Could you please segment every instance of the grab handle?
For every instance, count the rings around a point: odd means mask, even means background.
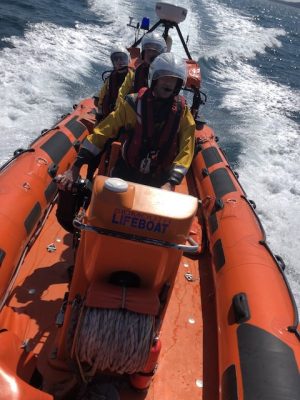
[[[196,253],[198,251],[199,245],[196,241],[189,236],[187,239],[187,241],[192,245],[188,245],[178,244],[176,245],[179,250],[181,250],[186,253]]]
[[[183,251],[186,253],[194,253],[198,251],[199,245],[190,237],[188,237],[188,241],[192,245],[188,245],[178,244],[174,243],[146,237],[128,233],[115,231],[90,225],[85,224],[76,219],[73,220],[73,225],[76,229],[95,232],[95,233],[117,238],[144,243],[167,248],[172,248]]]
[[[238,293],[233,297],[232,302],[236,323],[242,323],[249,320],[251,316],[246,293]]]

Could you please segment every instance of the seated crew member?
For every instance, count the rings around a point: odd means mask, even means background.
[[[98,114],[101,119],[105,118],[108,114],[114,110],[118,94],[119,89],[123,83],[126,76],[128,72],[129,55],[126,49],[122,47],[116,47],[111,51],[110,58],[114,69],[106,79],[102,87],[99,92],[98,110]]]
[[[179,95],[179,91],[186,82],[186,63],[171,53],[164,53],[157,57],[150,67],[149,74],[149,88],[143,88],[136,94],[129,94],[123,103],[94,129],[94,133],[85,140],[72,167],[63,174],[56,177],[61,189],[70,189],[79,176],[81,166],[92,161],[100,153],[108,139],[116,137],[121,127],[125,127],[128,133],[128,138],[123,145],[121,157],[117,162],[112,175],[131,181],[161,188],[172,191],[174,185],[180,184],[188,170],[192,161],[194,153],[194,144],[195,122],[183,97]]]
[[[156,57],[161,54],[167,51],[167,46],[164,38],[154,31],[149,33],[145,34],[141,42],[141,62],[135,70],[129,69],[128,73],[122,85],[119,90],[117,102],[117,107],[121,101],[125,99],[126,95],[130,93],[136,93],[143,87],[148,87],[148,79],[149,67]]]
[[[95,126],[102,120],[111,112],[115,109],[119,89],[123,83],[128,71],[129,58],[129,54],[124,47],[115,47],[111,52],[110,57],[113,67],[114,68],[106,79],[102,87],[99,92],[98,109],[96,116]],[[94,174],[99,164],[100,160],[100,156],[94,159],[94,161],[89,164],[87,175],[87,179],[92,180]]]

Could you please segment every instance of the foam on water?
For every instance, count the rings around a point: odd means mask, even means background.
[[[298,0],[280,0],[281,2],[286,3],[291,3],[300,4],[300,1]]]
[[[282,28],[262,28],[249,18],[215,1],[205,2],[211,17],[215,23],[216,37],[218,41],[216,46],[206,48],[205,57],[216,61],[216,68],[211,72],[216,83],[225,93],[219,107],[227,111],[228,117],[239,121],[223,140],[230,142],[238,138],[242,144],[242,152],[239,159],[240,180],[249,197],[254,199],[271,247],[274,252],[281,255],[287,264],[287,272],[299,309],[300,307],[300,268],[297,264],[300,239],[300,186],[299,155],[300,141],[298,127],[292,116],[300,110],[300,93],[287,86],[277,83],[260,73],[259,69],[246,62],[265,52],[267,47],[281,47],[280,37],[286,34]]]
[[[59,26],[52,23],[40,23],[28,25],[23,37],[12,37],[4,39],[14,47],[6,47],[0,53],[0,74],[1,90],[0,105],[2,112],[0,116],[0,125],[5,138],[2,142],[0,153],[0,164],[11,157],[13,151],[18,147],[26,147],[31,140],[37,136],[40,130],[53,125],[60,115],[70,110],[72,103],[93,94],[101,84],[100,77],[95,77],[95,86],[94,90],[85,87],[85,77],[92,74],[92,64],[109,67],[109,52],[111,47],[118,43],[128,42],[132,35],[125,27],[128,19],[126,3],[117,1],[100,1],[89,1],[89,5],[99,17],[99,25],[77,23],[74,29]],[[78,91],[75,98],[70,98],[70,88],[75,86]],[[111,13],[112,7],[116,11]]]
[[[132,43],[134,39],[133,31],[126,26],[129,20],[129,15],[135,17],[137,23],[145,15],[150,14],[152,24],[157,18],[154,12],[156,1],[152,0],[147,5],[146,13],[144,5],[133,4],[128,0],[88,0],[89,9],[99,18],[99,25],[91,24],[76,23],[75,28],[61,26],[47,22],[28,24],[23,37],[15,36],[2,39],[11,45],[0,52],[0,74],[1,90],[0,105],[2,112],[0,116],[0,124],[5,137],[0,150],[0,165],[10,158],[14,150],[19,147],[26,147],[31,140],[37,136],[42,129],[51,127],[61,115],[70,110],[72,104],[96,92],[101,83],[100,76],[95,77],[95,88],[85,87],[86,76],[92,76],[94,65],[99,65],[101,70],[110,69],[109,54],[111,47],[117,44],[125,44]],[[190,41],[197,50],[199,22],[196,13],[191,10],[187,21],[182,24],[183,36],[190,35]],[[183,49],[176,35],[171,33],[174,39],[174,49],[184,56]],[[192,9],[192,2],[188,2],[185,6]]]
[[[287,34],[283,28],[262,28],[253,18],[243,15],[215,0],[187,0],[183,5],[177,0],[168,0],[174,4],[181,5],[188,9],[187,19],[180,25],[184,39],[189,35],[189,47],[194,58],[203,57],[210,66],[208,79],[214,82],[219,91],[225,95],[217,106],[228,114],[228,120],[232,115],[235,124],[221,140],[231,144],[238,138],[242,146],[239,162],[240,180],[249,197],[255,200],[272,249],[284,258],[288,266],[287,270],[297,302],[300,308],[300,268],[297,264],[300,239],[300,195],[297,148],[299,149],[298,127],[292,116],[299,110],[299,93],[287,86],[274,82],[249,62],[266,52],[266,48],[280,47],[282,38]],[[90,10],[99,17],[99,24],[78,23],[72,28],[45,22],[27,25],[24,37],[10,37],[5,39],[12,45],[0,50],[0,96],[2,138],[0,152],[0,164],[9,158],[15,148],[24,147],[43,129],[53,125],[61,114],[70,111],[72,103],[93,94],[100,85],[100,77],[95,77],[94,83],[87,85],[87,77],[92,78],[97,65],[101,71],[110,67],[109,52],[113,45],[133,42],[133,31],[125,27],[132,15],[139,22],[143,16],[149,16],[152,24],[157,20],[154,11],[156,0],[138,3],[127,0],[87,0]],[[173,51],[183,56],[184,52],[175,32],[171,29],[170,33],[173,38]],[[205,12],[210,21],[204,22],[200,16]],[[215,132],[221,137],[223,132]]]
[[[215,1],[205,1],[208,12],[215,23],[214,31],[216,40],[213,46],[206,47],[202,57],[209,59],[214,58],[223,63],[229,62],[233,62],[240,59],[246,60],[255,58],[256,54],[265,52],[266,47],[277,47],[282,46],[278,37],[285,35],[284,29],[280,28],[265,28],[261,27],[254,22],[252,18],[240,15],[235,11]]]

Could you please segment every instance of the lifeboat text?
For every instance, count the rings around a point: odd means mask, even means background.
[[[119,209],[115,209],[112,218],[112,223],[115,224],[133,228],[151,232],[159,233],[163,234],[166,232],[170,222],[168,219],[150,216],[143,214],[135,212]]]

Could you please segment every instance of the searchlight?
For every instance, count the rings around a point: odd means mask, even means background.
[[[187,9],[167,3],[162,2],[158,2],[157,1],[155,10],[158,17],[162,20],[166,20],[172,22],[174,22],[178,24],[186,19],[187,13]]]

